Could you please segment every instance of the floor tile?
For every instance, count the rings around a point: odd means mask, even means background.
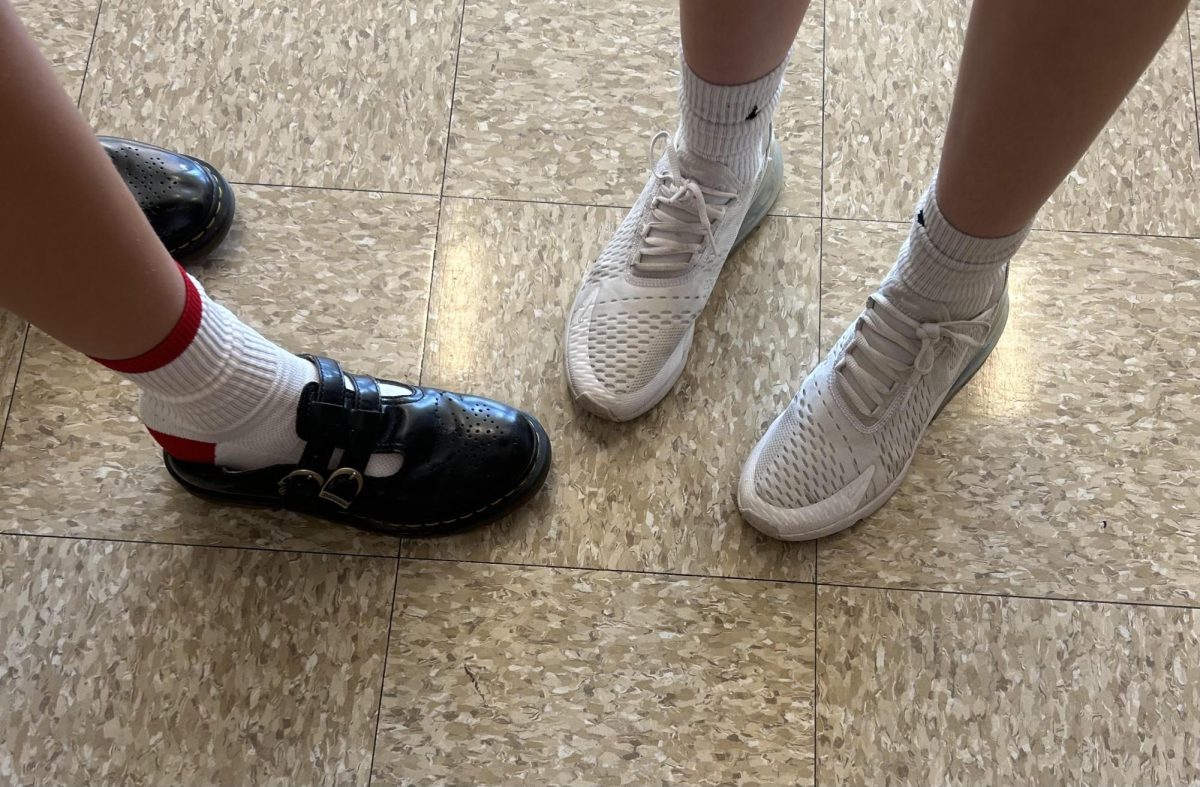
[[[375,761],[375,781],[388,784],[457,786],[512,785],[759,785],[812,784],[813,586],[466,564],[401,562]]]
[[[394,576],[391,560],[0,536],[0,672],[0,777],[5,783],[97,785],[162,784],[365,785],[369,771]]]
[[[1187,13],[1187,23],[1190,34],[1191,54],[1193,69],[1193,89],[1197,112],[1197,133],[1200,137],[1200,89],[1198,85],[1200,81],[1200,61],[1196,58],[1200,50],[1200,0],[1192,0]]]
[[[678,9],[675,0],[632,1],[572,5],[558,0],[468,0],[455,96],[446,189],[448,194],[571,202],[598,205],[632,205],[645,182],[650,137],[659,130],[674,130],[678,122],[676,98],[679,70]],[[775,213],[814,216],[819,214],[822,11],[819,1],[811,10],[794,47],[784,98],[774,125],[784,149],[789,175]]]
[[[818,610],[817,781],[822,784],[926,785],[933,784],[1194,784],[1200,773],[1200,635],[1200,615],[1194,610],[819,587]]]
[[[15,0],[14,6],[19,16],[40,48],[43,55],[50,61],[61,83],[73,101],[77,100],[83,80],[100,0]]]
[[[959,0],[923,0],[919,12],[899,0],[830,0],[827,11],[827,73],[825,119],[825,215],[839,218],[907,220],[936,163],[948,111],[969,4]],[[1200,236],[1200,159],[1185,26],[1181,25],[1122,107],[1037,220],[1037,226],[1058,229]]]
[[[8,312],[0,309],[0,445],[2,445],[4,424],[7,418],[22,353],[27,325],[23,320]]]
[[[547,490],[515,516],[482,532],[403,547],[411,555],[602,568],[638,569],[796,580],[812,579],[811,547],[769,541],[741,521],[734,503],[739,468],[764,427],[787,398],[789,385],[815,360],[817,252],[815,220],[771,218],[730,261],[699,324],[688,367],[674,392],[649,415],[628,424],[614,424],[589,415],[571,405],[563,371],[562,327],[582,272],[621,219],[622,210],[521,203],[448,200],[443,212],[423,382],[452,389],[483,391],[531,410],[547,428],[554,446],[555,462]]]
[[[1005,334],[989,362],[929,429],[899,493],[875,516],[819,545],[821,582],[950,589],[1111,600],[1193,602],[1200,598],[1200,496],[1195,483],[1195,457],[1200,454],[1200,368],[1194,335],[1200,323],[1200,241],[1037,232],[1018,255],[1010,278],[1012,310]],[[885,272],[906,232],[905,226],[827,221],[824,251],[822,345],[830,347]]]
[[[213,506],[189,497],[167,477],[154,444],[136,420],[136,394],[133,386],[36,332],[30,338],[0,461],[0,530],[171,542],[248,545],[395,555],[396,540],[290,514]],[[258,187],[237,189],[239,218],[224,246],[200,276],[210,293],[283,345],[298,351],[327,352],[350,368],[394,378],[414,380],[419,371],[438,207],[436,198]]]
[[[415,0],[399,5],[381,0],[332,3],[232,2],[182,5],[164,0],[111,0],[104,5],[83,106],[99,131],[143,139],[205,157],[233,180],[261,183],[440,193],[461,6],[459,0]]]

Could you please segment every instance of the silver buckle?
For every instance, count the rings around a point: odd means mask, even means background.
[[[319,497],[335,504],[344,509],[348,508],[364,487],[364,478],[360,472],[352,468],[343,467],[335,470],[323,484],[320,492]],[[356,489],[348,500],[328,490],[336,478],[350,477],[356,482]]]
[[[323,488],[325,481],[324,477],[313,471],[306,469],[297,469],[292,471],[282,478],[279,483],[279,492],[281,496],[286,494],[289,481],[295,478],[307,479],[315,482],[319,487]]]

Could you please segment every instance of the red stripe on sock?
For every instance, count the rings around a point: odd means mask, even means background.
[[[134,358],[115,360],[92,358],[109,368],[122,373],[135,374],[150,372],[162,367],[179,357],[194,339],[201,323],[203,308],[200,293],[186,273],[182,266],[179,267],[185,286],[185,301],[182,313],[173,329],[160,343],[148,351]]]
[[[150,434],[170,456],[182,461],[209,464],[215,464],[215,444],[178,437],[162,433],[147,427]]]

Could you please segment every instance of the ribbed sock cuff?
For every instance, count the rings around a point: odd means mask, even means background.
[[[719,85],[707,82],[694,73],[681,56],[680,106],[683,112],[693,114],[699,119],[715,124],[726,125],[737,125],[765,114],[772,114],[779,100],[785,70],[790,56],[790,51],[783,61],[769,73],[752,82],[736,85]]]
[[[922,198],[908,238],[900,254],[893,274],[913,292],[926,299],[949,305],[956,315],[973,315],[991,303],[998,288],[1003,286],[1006,267],[1029,233],[1029,226],[1013,234],[995,238],[981,238],[964,233],[952,225],[942,213],[936,198],[936,176]]]
[[[718,85],[707,82],[695,74],[681,57],[681,81],[679,95],[681,117],[680,136],[682,150],[706,160],[719,162],[727,166],[744,182],[756,174],[764,153],[764,145],[781,93],[787,58],[768,74],[752,82],[739,85]]]
[[[151,349],[133,358],[121,359],[105,359],[94,357],[92,359],[113,370],[128,374],[140,374],[154,371],[175,360],[190,346],[200,327],[203,315],[203,301],[200,291],[185,270],[180,266],[185,288],[185,299],[182,312],[177,322],[167,336]]]
[[[1030,224],[1011,235],[992,238],[982,238],[967,234],[955,228],[942,213],[936,197],[936,175],[923,196],[919,205],[916,221],[931,244],[944,256],[963,263],[975,265],[994,265],[1008,262],[1023,243],[1031,230]]]

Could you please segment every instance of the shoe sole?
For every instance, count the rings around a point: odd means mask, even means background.
[[[533,417],[525,415],[537,439],[537,447],[524,477],[503,497],[484,507],[450,519],[431,523],[393,523],[374,519],[349,512],[323,507],[317,510],[296,505],[288,505],[281,499],[253,493],[240,494],[236,493],[216,492],[199,485],[188,477],[188,463],[178,461],[164,453],[164,460],[168,474],[189,493],[204,500],[224,505],[273,510],[286,510],[306,516],[349,525],[361,529],[382,534],[410,538],[435,538],[463,533],[499,519],[515,511],[539,492],[547,478],[551,466],[552,450],[549,438],[541,424]],[[212,466],[200,466],[207,472]]]
[[[997,318],[983,345],[956,379],[938,407],[929,418],[917,439],[913,451],[895,480],[878,495],[845,518],[819,529],[792,536],[782,536],[771,533],[765,534],[782,541],[807,541],[831,535],[851,526],[875,513],[894,495],[906,477],[918,446],[928,428],[960,390],[970,381],[984,364],[996,346],[1006,326],[1009,309],[1008,295],[1006,290],[998,307]],[[761,530],[752,519],[748,518],[752,525]]]
[[[626,413],[617,413],[607,406],[592,400],[587,394],[572,396],[576,404],[591,412],[616,422],[627,422],[640,417],[654,408],[669,394],[683,373],[694,336],[694,323],[646,389],[653,394],[646,405]],[[746,239],[765,219],[781,193],[783,182],[782,150],[777,140],[773,138],[769,150],[765,173],[726,257],[726,262]]]

